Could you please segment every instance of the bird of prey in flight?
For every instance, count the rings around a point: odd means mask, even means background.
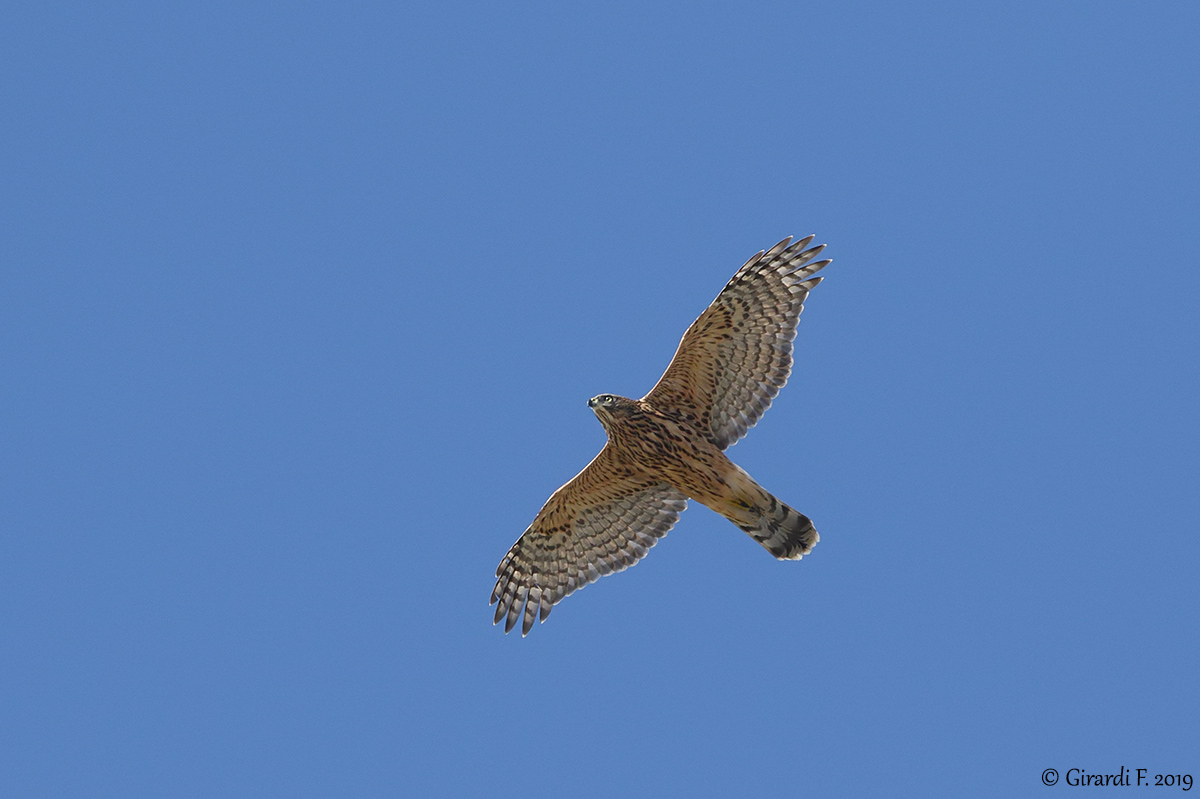
[[[790,375],[796,329],[806,296],[823,278],[812,276],[832,261],[815,259],[826,245],[810,246],[813,235],[792,243],[791,236],[748,260],[684,335],[664,375],[640,401],[604,393],[587,401],[608,434],[608,442],[587,467],[555,492],[499,564],[491,601],[496,607],[494,623],[504,619],[506,633],[521,619],[522,636],[528,634],[538,616],[544,622],[555,604],[579,588],[637,562],[673,527],[690,497],[726,517],[780,560],[799,560],[820,540],[811,520],[770,494],[723,453],[757,423]]]

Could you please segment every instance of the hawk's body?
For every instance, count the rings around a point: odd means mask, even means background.
[[[790,238],[748,260],[709,307],[686,332],[669,367],[656,386],[640,401],[605,394],[588,401],[608,433],[609,442],[582,472],[554,493],[499,566],[491,601],[498,604],[494,621],[505,618],[508,632],[523,615],[522,632],[527,634],[539,612],[543,622],[560,599],[600,576],[623,569],[640,559],[674,524],[690,497],[727,517],[780,559],[798,559],[810,551],[819,538],[810,520],[769,494],[722,452],[759,420],[791,373],[794,332],[808,291],[822,280],[811,276],[831,261],[811,262],[824,245],[805,250],[812,235],[789,246]]]

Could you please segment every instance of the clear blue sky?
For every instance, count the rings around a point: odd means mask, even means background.
[[[1040,795],[1043,768],[1200,773],[1197,520],[1200,516],[1200,247],[1200,6],[1194,3],[691,4],[16,3],[0,15],[0,796],[102,797]],[[801,321],[796,372],[768,415],[730,454],[765,486],[815,520],[823,540],[802,563],[778,563],[721,517],[695,504],[646,560],[569,598],[525,640],[492,627],[487,601],[496,564],[554,489],[588,463],[605,438],[584,400],[603,391],[640,397],[663,371],[681,334],[748,256],[786,236],[815,232],[834,260]]]

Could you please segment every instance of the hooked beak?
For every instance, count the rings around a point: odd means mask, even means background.
[[[587,404],[589,408],[593,408],[595,407],[597,403],[595,398],[592,398],[587,401]]]

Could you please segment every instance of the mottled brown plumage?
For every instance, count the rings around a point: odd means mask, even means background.
[[[808,248],[813,235],[791,244],[790,237],[747,261],[683,337],[671,363],[655,387],[641,401],[603,394],[588,401],[608,434],[609,442],[583,471],[555,492],[500,564],[490,602],[497,605],[494,622],[504,619],[507,633],[522,619],[522,634],[528,634],[536,618],[546,619],[556,602],[599,577],[631,566],[671,529],[691,497],[731,520],[779,559],[800,559],[820,538],[809,519],[773,497],[722,452],[746,434],[768,408],[790,374],[796,327],[807,293],[823,279],[812,276],[831,260],[813,261],[825,245]]]

